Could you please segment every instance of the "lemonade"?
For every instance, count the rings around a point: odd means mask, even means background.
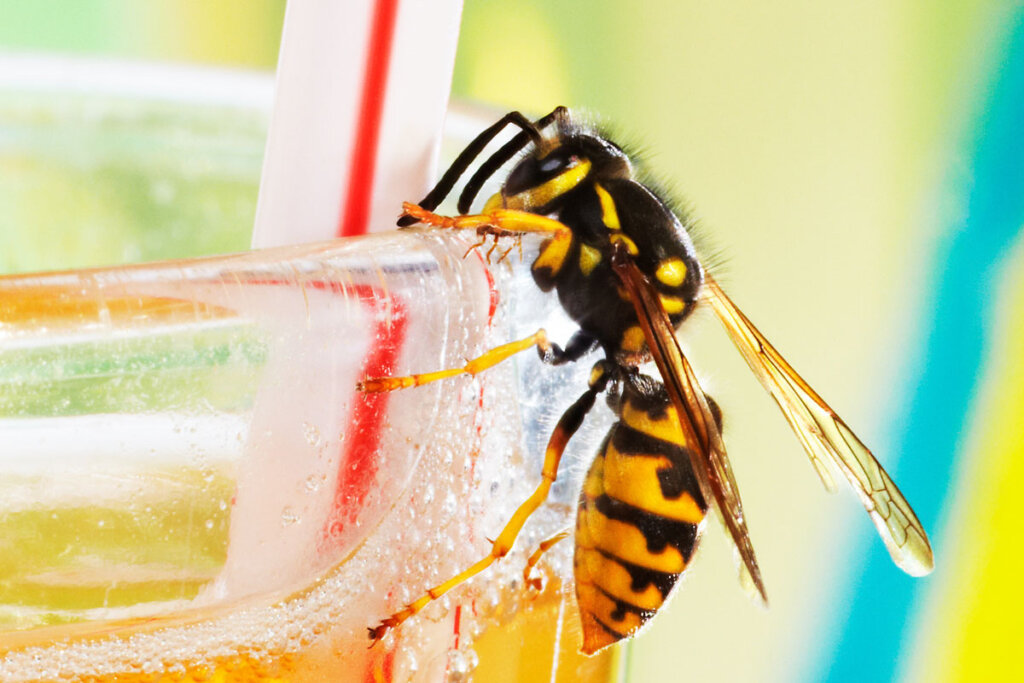
[[[571,589],[571,547],[555,547],[542,567],[548,584],[538,595],[521,582],[526,556],[540,540],[572,523],[578,478],[603,431],[600,418],[573,443],[551,503],[539,513],[508,558],[369,649],[366,628],[433,583],[473,562],[536,481],[547,423],[584,383],[585,367],[544,368],[533,353],[483,374],[393,394],[363,395],[354,390],[359,378],[410,368],[451,367],[530,326],[563,324],[555,302],[544,303],[522,265],[489,266],[475,255],[465,259],[466,241],[429,231],[400,233],[211,259],[0,279],[0,438],[7,446],[0,476],[6,495],[0,533],[6,545],[6,632],[0,635],[0,678],[11,681],[68,678],[83,680],[324,680],[459,680],[476,672],[477,680],[533,680],[539,669],[567,680],[609,680],[613,657],[585,658],[575,653],[579,635]]]

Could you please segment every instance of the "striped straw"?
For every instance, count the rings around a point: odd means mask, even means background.
[[[287,6],[277,74],[276,95],[267,145],[252,244],[254,248],[321,240],[392,228],[403,198],[423,196],[434,170],[450,87],[461,9],[461,0],[375,0],[371,2],[291,2]]]

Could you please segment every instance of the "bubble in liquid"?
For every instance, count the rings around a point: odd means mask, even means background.
[[[301,516],[297,514],[289,507],[285,507],[282,511],[281,516],[281,520],[282,526],[290,526],[300,521]]]
[[[449,653],[448,678],[449,683],[462,683],[471,680],[471,674],[479,663],[479,657],[473,648],[464,650],[454,650]]]
[[[303,434],[306,440],[311,446],[315,446],[319,444],[321,440],[321,435],[318,428],[314,424],[303,421]]]
[[[441,511],[446,517],[450,517],[454,515],[458,508],[458,499],[454,492],[449,492],[446,496],[442,505]]]

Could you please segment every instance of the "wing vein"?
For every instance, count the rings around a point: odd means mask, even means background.
[[[811,388],[724,293],[709,275],[705,280],[707,298],[734,343],[755,375],[779,406],[827,487],[835,486],[826,473],[826,463],[836,468],[858,495],[897,565],[909,574],[917,576],[929,573],[934,565],[933,553],[924,528],[899,489],[872,453],[825,401]]]

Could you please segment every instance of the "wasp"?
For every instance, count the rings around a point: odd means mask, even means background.
[[[723,291],[699,259],[685,221],[658,193],[638,180],[632,159],[622,148],[560,107],[534,122],[513,111],[478,135],[419,204],[404,203],[399,226],[422,224],[442,229],[475,231],[482,240],[539,234],[544,238],[530,271],[539,288],[556,292],[563,309],[579,328],[563,347],[549,341],[544,330],[489,351],[459,368],[403,377],[368,378],[358,385],[363,392],[385,391],[414,386],[464,373],[475,374],[533,346],[543,361],[554,365],[575,361],[597,349],[604,354],[591,371],[588,388],[562,415],[547,444],[540,485],[513,515],[484,558],[369,629],[374,642],[433,601],[506,555],[529,516],[542,505],[556,477],[561,454],[602,392],[617,417],[589,469],[578,501],[573,574],[583,630],[582,652],[590,654],[636,633],[660,608],[693,555],[711,505],[715,506],[757,595],[766,603],[766,592],[722,436],[722,413],[703,390],[674,333],[699,304],[710,306],[756,377],[774,398],[827,488],[835,489],[830,467],[838,470],[859,497],[896,564],[911,576],[926,575],[933,567],[933,554],[924,528],[890,476],[848,426],[797,373]],[[454,217],[433,213],[486,146],[509,125],[521,129],[481,164],[463,187]],[[475,215],[468,212],[484,183],[517,155],[521,155],[495,195]],[[542,552],[568,534],[562,533],[544,542],[527,563],[526,577]],[[661,380],[641,371],[652,360]]]

